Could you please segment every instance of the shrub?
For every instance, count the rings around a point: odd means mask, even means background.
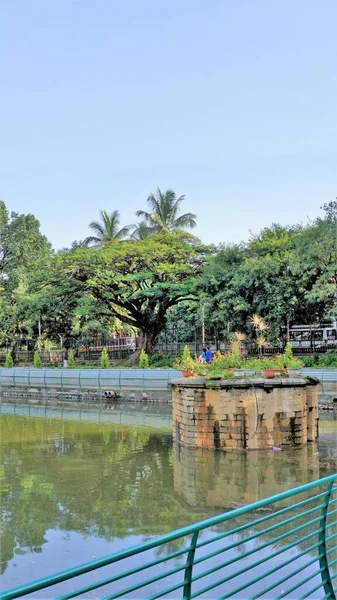
[[[288,360],[292,360],[293,358],[293,352],[291,344],[289,341],[287,341],[284,352],[284,358],[286,358]]]
[[[317,361],[316,359],[310,356],[303,356],[302,359],[301,359],[304,364],[305,367],[316,367],[317,365]]]
[[[196,366],[196,361],[192,358],[190,350],[188,346],[186,345],[182,354],[181,357],[177,358],[174,363],[174,367],[179,370],[184,371],[194,371]]]
[[[329,350],[325,355],[320,357],[318,361],[318,366],[323,367],[337,367],[337,354],[336,350]]]
[[[172,368],[175,358],[174,356],[168,355],[162,355],[158,353],[155,353],[150,356],[149,357],[149,365],[150,367],[159,368]]]
[[[68,363],[68,368],[74,368],[75,366],[75,361],[73,351],[74,350],[70,349],[69,348],[67,357]]]
[[[109,360],[109,356],[107,351],[106,348],[103,348],[101,355],[100,364],[102,369],[109,368],[110,365]]]
[[[33,363],[35,368],[40,368],[42,367],[42,363],[40,355],[37,349],[34,354],[34,358]]]
[[[280,361],[282,361],[284,367],[295,368],[299,368],[303,367],[304,364],[302,360],[294,358],[291,343],[288,341],[286,344],[285,350],[283,354],[280,358]]]
[[[139,367],[142,369],[147,369],[149,366],[149,358],[146,352],[142,349],[140,353],[139,360]]]
[[[14,363],[10,349],[7,353],[5,362],[5,366],[6,368],[10,368],[14,367]]]

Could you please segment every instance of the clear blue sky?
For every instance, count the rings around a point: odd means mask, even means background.
[[[337,1],[331,0],[3,0],[0,10],[0,100],[0,196],[11,210],[35,213],[43,230],[57,248],[88,236],[88,222],[98,217],[99,209],[119,210],[124,224],[135,222],[135,210],[145,207],[146,196],[157,187],[174,189],[178,195],[186,194],[185,209],[198,214],[198,233],[206,242],[239,241],[272,222],[293,223],[317,216],[321,204],[335,199],[337,192]]]

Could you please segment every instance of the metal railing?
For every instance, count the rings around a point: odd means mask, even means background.
[[[0,368],[0,386],[11,387],[53,388],[68,389],[93,390],[137,390],[141,389],[146,390],[168,390],[171,380],[182,375],[179,371],[172,369],[61,369],[54,369],[4,368]]]
[[[188,600],[195,598],[215,598],[222,600],[229,598],[247,598],[254,600],[261,598],[279,600],[286,598],[301,600],[306,598],[337,599],[334,587],[337,575],[332,568],[337,566],[337,496],[337,474],[319,480],[172,532],[134,547],[43,578],[37,581],[3,592],[0,596],[3,600],[9,600],[34,594],[33,598],[38,598],[37,592],[49,589],[41,596],[63,600],[77,597],[90,598],[89,593],[95,591],[94,597],[109,600],[120,598],[145,598],[149,600],[160,598],[181,598]]]

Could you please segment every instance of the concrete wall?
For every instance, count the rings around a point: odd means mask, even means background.
[[[68,406],[81,405],[103,407],[111,408],[118,402],[131,403],[135,402],[171,404],[171,389],[151,390],[144,390],[140,389],[115,391],[114,390],[107,392],[97,390],[77,389],[68,389],[64,390],[57,388],[50,388],[46,389],[42,388],[18,387],[0,387],[0,398],[7,402],[24,403],[43,405],[61,405]]]
[[[173,436],[175,441],[183,446],[199,448],[214,448],[226,450],[258,449],[271,448],[275,446],[299,446],[315,440],[318,434],[318,407],[317,384],[301,378],[288,379],[284,378],[272,380],[257,379],[250,383],[246,380],[208,382],[198,379],[178,380],[173,382],[172,391],[173,413]]]

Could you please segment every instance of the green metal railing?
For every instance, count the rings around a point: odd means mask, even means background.
[[[188,600],[195,598],[215,598],[222,600],[229,598],[269,599],[280,600],[284,598],[303,600],[307,598],[336,599],[334,588],[337,574],[332,568],[337,566],[337,484],[337,474],[282,493],[170,533],[137,546],[46,577],[32,583],[3,592],[0,596],[3,600],[9,600],[33,594],[30,598],[48,597],[63,600],[77,597],[114,599],[119,598],[145,598],[152,600],[159,598],[181,598]],[[35,593],[49,589],[40,596]]]

